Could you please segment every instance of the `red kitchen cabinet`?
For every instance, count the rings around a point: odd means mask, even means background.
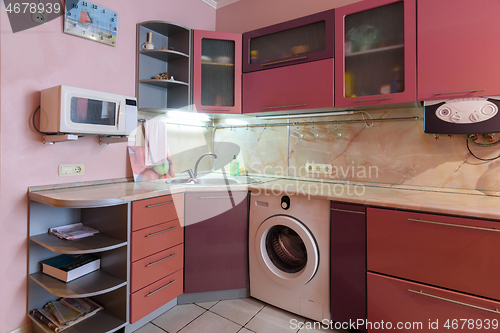
[[[333,75],[334,59],[322,60],[250,73],[243,74],[243,113],[269,112],[273,111],[333,108],[334,104],[334,79]]]
[[[498,276],[500,276],[500,266],[498,262],[498,254],[500,250],[500,223],[498,222],[411,212],[397,211],[387,209],[367,208],[367,267],[369,271],[385,274],[494,299],[500,300],[500,288],[498,284]]]
[[[500,34],[500,26],[498,22],[498,14],[500,10],[500,2],[496,0],[486,0],[479,2],[463,0],[419,0],[417,5],[418,23],[418,100],[439,100],[457,98],[500,95],[500,87],[495,70],[498,66],[498,55],[500,51],[500,44],[494,41]]]
[[[500,314],[497,310],[500,306],[500,302],[494,301],[460,293],[372,273],[368,273],[367,281],[368,289],[368,332],[448,332],[496,331],[499,326]]]
[[[372,0],[359,2],[335,9],[335,107],[360,107],[370,105],[377,105],[416,102],[416,0],[411,0],[396,1],[392,0]]]
[[[366,221],[365,206],[332,202],[331,207],[331,261],[330,265],[331,269],[331,319],[337,322],[343,322],[355,321],[361,318],[366,318]]]
[[[234,192],[223,192],[206,192],[198,193],[190,192],[186,193],[185,237],[184,242],[185,246],[184,259],[184,293],[195,293],[247,288],[248,282],[248,191]]]
[[[195,30],[193,34],[193,102],[198,112],[211,113],[241,114],[241,82],[242,60],[242,34]]]

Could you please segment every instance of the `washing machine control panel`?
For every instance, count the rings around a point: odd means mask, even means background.
[[[283,196],[281,199],[281,205],[282,209],[287,210],[290,208],[290,198],[287,196]]]

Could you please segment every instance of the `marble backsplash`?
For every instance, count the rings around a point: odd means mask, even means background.
[[[240,146],[239,163],[246,171],[252,173],[337,179],[387,184],[427,186],[443,188],[470,189],[485,191],[500,191],[500,160],[488,162],[476,159],[467,151],[465,135],[442,135],[436,140],[434,135],[423,133],[423,108],[410,108],[371,111],[350,115],[330,117],[296,118],[290,120],[291,126],[272,126],[272,124],[288,122],[288,120],[265,120],[268,126],[251,127],[219,128],[215,130],[214,141],[231,142]],[[326,175],[308,173],[305,168],[306,163],[332,164],[332,174]],[[500,146],[485,148],[471,145],[471,149],[478,157],[491,158],[500,154]],[[374,119],[417,117],[419,119],[405,120],[368,121],[370,116]],[[264,120],[248,118],[249,124],[262,124]],[[300,124],[305,121],[331,121],[330,123]],[[362,119],[367,118],[367,122],[342,122],[342,120]],[[229,126],[221,120],[215,124],[225,127]],[[301,139],[294,130],[298,129],[304,135]]]

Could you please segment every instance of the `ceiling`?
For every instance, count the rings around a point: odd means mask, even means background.
[[[201,0],[216,9],[223,7],[236,2],[241,1],[239,0]]]

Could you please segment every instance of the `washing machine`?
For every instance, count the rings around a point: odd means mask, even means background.
[[[325,319],[330,321],[330,202],[326,200],[311,198],[305,196],[269,195],[269,193],[252,193],[249,222],[249,258],[250,292],[251,296],[277,307],[310,319],[321,321]]]

